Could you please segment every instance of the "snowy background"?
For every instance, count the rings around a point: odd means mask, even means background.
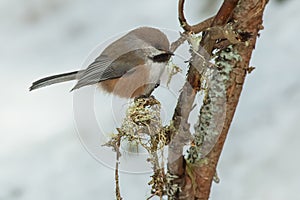
[[[170,0],[138,0],[85,1],[81,0],[1,0],[0,5],[0,70],[1,89],[0,108],[0,200],[35,200],[39,199],[50,200],[114,199],[114,171],[102,165],[91,157],[82,146],[77,136],[73,118],[72,95],[69,91],[73,84],[68,83],[29,93],[28,88],[32,81],[51,74],[79,69],[89,53],[94,47],[117,33],[140,26],[152,26],[180,30],[177,19],[177,2]],[[299,60],[300,47],[297,40],[300,30],[300,1],[290,0],[282,4],[278,4],[271,0],[267,8],[264,20],[265,29],[261,34],[251,64],[257,68],[247,78],[238,108],[218,168],[221,183],[213,185],[211,199],[251,200],[270,199],[274,200],[291,199],[300,199],[299,189],[300,185],[300,122],[300,75]],[[146,175],[122,174],[121,179],[122,196],[128,200],[145,199],[149,194],[147,183],[150,178]],[[187,17],[192,24],[215,13],[219,4],[211,5],[189,1],[186,8]]]

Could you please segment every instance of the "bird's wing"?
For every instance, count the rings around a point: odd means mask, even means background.
[[[136,55],[140,55],[135,52],[140,50],[135,50],[124,54],[113,60],[107,56],[103,55],[101,55],[95,59],[95,61],[88,66],[87,69],[82,71],[79,76],[77,84],[74,86],[72,90],[77,89],[81,87],[98,83],[109,79],[113,79],[121,77],[125,74],[130,71],[132,71],[133,67],[138,66],[138,65],[143,63],[144,61],[142,57]]]

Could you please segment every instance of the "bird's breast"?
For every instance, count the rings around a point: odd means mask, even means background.
[[[139,65],[133,68],[126,73],[120,78],[110,79],[99,83],[100,87],[109,93],[125,98],[131,98],[138,97],[143,95],[147,96],[151,94],[155,87],[158,83],[166,65],[165,63],[155,63],[150,61],[143,65]]]

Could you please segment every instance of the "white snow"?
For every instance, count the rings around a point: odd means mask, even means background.
[[[60,0],[2,0],[0,4],[0,76],[1,84],[0,115],[0,200],[71,199],[75,200],[90,199],[114,199],[114,171],[102,165],[90,156],[82,146],[77,136],[73,116],[72,93],[68,93],[74,84],[66,83],[28,93],[28,88],[32,81],[47,75],[75,70],[81,67],[88,55],[95,46],[116,34],[140,26],[152,26],[180,30],[177,19],[177,2],[170,0],[159,1],[115,0],[108,1]],[[300,100],[299,57],[300,47],[297,40],[300,31],[299,16],[300,1],[290,0],[280,5],[270,0],[264,19],[265,30],[262,31],[251,64],[257,68],[247,78],[237,111],[219,163],[218,170],[221,183],[213,185],[211,199],[252,200],[265,200],[299,199],[300,178],[299,135]],[[125,174],[121,175],[121,191],[125,199],[144,199],[150,194],[148,185],[149,175]],[[203,19],[212,15],[212,10],[201,9],[198,3],[187,2],[187,15],[191,22],[196,23],[199,18]]]

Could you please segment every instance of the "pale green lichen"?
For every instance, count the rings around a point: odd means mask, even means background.
[[[189,38],[188,37],[189,43],[190,44],[192,49],[195,51],[197,51],[199,48],[199,44],[202,39],[202,36],[201,35],[191,34]]]
[[[198,121],[195,125],[195,131],[193,145],[189,148],[188,152],[187,161],[190,163],[194,163],[199,162],[210,152],[218,138],[223,126],[224,121],[225,117],[226,107],[226,100],[227,83],[230,78],[230,74],[234,68],[233,63],[240,60],[241,58],[231,45],[225,49],[221,50],[217,52],[214,58],[215,65],[207,68],[202,74],[207,82],[206,85],[206,91],[202,106],[200,110],[200,113]]]
[[[166,193],[169,198],[169,200],[177,199],[176,198],[176,194],[180,193],[181,192],[181,188],[178,183],[174,183],[174,180],[178,179],[179,177],[175,175],[171,174],[167,172],[166,175]]]
[[[162,197],[165,193],[165,188],[164,155],[164,147],[166,146],[168,138],[166,135],[166,131],[162,124],[161,117],[161,104],[152,96],[148,98],[137,98],[132,102],[127,110],[125,118],[123,120],[121,127],[116,130],[118,130],[118,134],[113,135],[110,141],[105,145],[108,146],[113,147],[114,151],[119,152],[118,145],[122,142],[128,142],[134,144],[135,146],[144,148],[148,153],[148,157],[147,161],[151,163],[153,171],[153,175],[151,176],[151,180],[149,184],[152,188],[152,194]]]

